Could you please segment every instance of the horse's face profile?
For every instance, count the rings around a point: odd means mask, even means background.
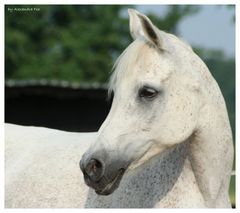
[[[187,141],[194,133],[197,129],[199,113],[200,107],[204,104],[201,98],[199,74],[195,71],[199,66],[203,66],[201,61],[193,52],[189,46],[174,36],[163,32],[157,29],[146,16],[134,10],[129,10],[130,20],[130,30],[134,40],[132,44],[128,46],[116,62],[115,69],[110,82],[110,92],[114,92],[114,97],[111,109],[106,119],[99,130],[97,139],[91,147],[83,156],[80,162],[80,166],[83,172],[86,184],[93,188],[98,194],[105,195],[111,194],[118,186],[125,172],[133,169],[145,163],[152,157],[161,153],[168,148],[180,143]]]

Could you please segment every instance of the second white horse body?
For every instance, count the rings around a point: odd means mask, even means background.
[[[6,124],[5,131],[6,133],[5,138],[6,142],[5,149],[5,165],[6,169],[5,178],[5,207],[10,208],[70,208],[84,207],[88,189],[84,182],[82,175],[79,168],[79,159],[89,146],[90,143],[95,139],[96,133],[72,133],[44,128],[36,127],[28,127]]]

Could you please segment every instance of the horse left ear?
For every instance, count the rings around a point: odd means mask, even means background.
[[[133,9],[128,9],[128,11],[130,19],[129,28],[130,26],[130,32],[134,40],[135,39],[142,37],[143,37],[148,41],[149,41],[159,48],[161,48],[161,43],[160,39],[159,34],[157,31],[157,29],[152,23],[150,19],[146,16]]]

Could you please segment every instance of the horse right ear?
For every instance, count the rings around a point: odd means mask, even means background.
[[[141,37],[144,38],[152,43],[156,46],[160,48],[161,48],[161,43],[160,39],[159,34],[157,31],[157,29],[152,23],[150,19],[146,16],[133,9],[128,9],[128,11],[130,19],[129,25],[131,34],[133,39],[136,39]]]

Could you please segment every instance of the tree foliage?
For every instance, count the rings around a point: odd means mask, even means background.
[[[105,6],[94,5],[70,6],[38,6],[39,11],[23,12],[17,11],[9,12],[9,8],[32,8],[37,6],[19,6],[9,5],[5,7],[6,17],[6,77],[17,79],[28,79],[32,78],[37,79],[43,78],[85,82],[106,82],[109,76],[109,73],[116,58],[131,41],[128,28],[128,17],[123,17],[122,12],[128,7],[123,5]],[[177,25],[182,18],[197,11],[197,6],[182,6],[172,5],[165,17],[160,18],[150,13],[150,17],[161,29],[172,32],[177,32]]]
[[[6,7],[6,78],[24,79],[33,78],[37,79],[42,78],[52,78],[61,80],[78,81],[98,81],[105,82],[112,64],[113,55],[119,53],[123,48],[122,36],[126,27],[123,23],[123,19],[112,17],[118,16],[123,6],[40,6],[40,12],[8,12]],[[13,8],[16,6],[6,6]]]

